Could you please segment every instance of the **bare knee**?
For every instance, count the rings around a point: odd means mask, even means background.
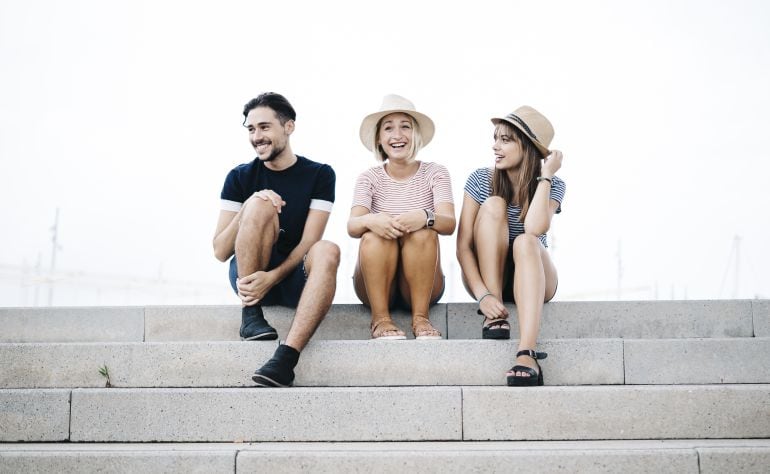
[[[507,221],[507,205],[504,199],[498,196],[490,196],[480,206],[477,219],[486,218],[492,219],[498,221]]]
[[[240,226],[257,226],[262,227],[273,219],[277,218],[277,212],[271,202],[260,199],[249,199],[244,204],[240,214]]]
[[[427,245],[438,242],[438,235],[436,232],[426,228],[424,228],[407,234],[403,237],[404,243],[408,242],[414,244],[422,246]]]
[[[340,249],[335,243],[325,240],[321,240],[312,245],[307,255],[308,267],[316,267],[337,269],[340,262]]]
[[[512,246],[513,257],[514,261],[520,258],[524,258],[534,256],[540,257],[540,253],[542,244],[538,237],[530,234],[520,234],[514,240]]]
[[[364,233],[361,237],[360,249],[364,252],[373,251],[371,252],[376,252],[389,245],[394,245],[397,241],[383,238],[373,232],[369,231]]]

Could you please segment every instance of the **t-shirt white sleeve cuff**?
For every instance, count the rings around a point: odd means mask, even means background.
[[[221,200],[221,210],[236,212],[237,212],[241,209],[242,205],[243,204],[239,202],[222,199]]]
[[[333,202],[317,199],[312,199],[308,208],[312,209],[319,210],[331,213],[333,205]]]

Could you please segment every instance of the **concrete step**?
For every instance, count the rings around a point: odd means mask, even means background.
[[[238,342],[89,343],[0,343],[0,388],[49,388],[104,387],[106,380],[98,371],[105,365],[109,371],[111,385],[115,387],[238,387],[253,386],[251,376],[254,370],[272,356],[278,342]],[[685,384],[770,383],[770,338],[726,338],[722,339],[553,339],[541,341],[538,348],[550,354],[541,364],[546,385]],[[295,386],[358,386],[505,385],[505,373],[513,364],[518,341],[466,340],[417,341],[335,341],[313,340],[306,348],[297,367]]]
[[[440,473],[453,472],[516,473],[536,474],[557,472],[606,473],[624,472],[628,474],[647,473],[766,473],[770,460],[770,440],[717,440],[631,441],[486,442],[354,443],[202,443],[152,444],[92,443],[0,445],[0,473],[49,473],[111,472],[122,473],[214,473],[259,472],[284,473],[305,472],[342,474],[363,472],[376,473],[409,472]]]
[[[236,306],[139,306],[124,307],[0,308],[0,342],[132,342],[150,341],[237,340],[240,321],[240,308]],[[770,300],[711,300],[703,301],[552,302],[545,305],[541,336],[547,338],[674,338],[770,336]],[[369,339],[370,312],[360,304],[338,304],[333,307],[315,336],[319,339]],[[430,316],[436,327],[450,339],[480,339],[482,318],[476,314],[476,303],[448,303],[433,306]],[[278,307],[265,308],[266,316],[278,330],[281,337],[286,336],[294,310]],[[411,336],[409,315],[402,311],[394,313],[394,320]],[[509,305],[514,334],[518,332],[515,306]]]
[[[770,384],[744,385],[622,386],[511,388],[505,387],[385,387],[262,389],[215,388],[153,389],[0,389],[0,442],[192,442],[345,441],[461,441],[675,439],[742,438],[770,438]]]

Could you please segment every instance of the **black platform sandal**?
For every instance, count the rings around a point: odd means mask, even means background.
[[[524,355],[531,357],[535,360],[538,370],[536,371],[532,368],[520,365],[516,365],[509,371],[514,372],[524,372],[529,374],[528,377],[512,375],[507,376],[507,386],[544,386],[543,375],[543,371],[537,360],[547,358],[547,353],[543,352],[537,352],[533,350],[522,350],[516,353],[516,357]]]
[[[482,325],[482,339],[492,339],[503,340],[510,339],[510,324],[507,320],[507,318],[496,318],[492,319],[487,317],[480,308],[477,310],[477,314],[484,317],[486,321],[492,321],[487,325]]]
[[[482,339],[488,339],[505,340],[510,339],[510,325],[507,319],[502,318],[492,319],[485,317],[485,324],[488,320],[488,324],[483,325],[482,330]]]

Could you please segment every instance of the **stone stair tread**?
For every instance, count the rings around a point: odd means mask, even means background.
[[[0,436],[0,441],[186,442],[281,441],[376,441],[541,440],[739,438],[770,438],[770,384],[743,385],[583,386],[522,388],[497,387],[297,387],[290,389],[209,388],[93,389],[22,389],[0,390],[0,400],[8,409],[0,414],[0,425],[8,427]]]
[[[619,337],[623,338],[770,337],[770,300],[686,300],[682,301],[652,301],[552,302],[545,305],[541,335],[545,338],[588,338]],[[0,342],[51,342],[217,340],[237,340],[241,309],[235,305],[190,306],[0,308]],[[431,308],[430,317],[436,327],[449,339],[476,339],[481,337],[481,318],[476,313],[476,303],[441,303]],[[335,304],[318,330],[316,339],[369,339],[369,311],[361,304]],[[294,312],[289,308],[267,307],[264,312],[283,338],[287,332]],[[394,319],[402,328],[409,329],[409,315],[402,311],[395,311]],[[517,332],[516,307],[508,304],[511,315],[512,331]]]
[[[246,387],[254,385],[250,377],[256,367],[271,357],[278,342],[217,342],[81,343],[0,343],[0,360],[5,361],[5,368],[0,371],[0,388],[54,388],[103,387],[107,379],[98,372],[101,367],[109,369],[111,385],[117,387]],[[632,340],[616,339],[560,339],[542,340],[537,349],[549,352],[549,357],[541,362],[547,385],[680,384],[770,383],[770,338],[729,338]],[[505,385],[504,374],[513,364],[518,341],[464,340],[417,341],[352,341],[314,340],[305,348],[296,371],[295,386]]]
[[[105,470],[112,472],[219,472],[223,473],[248,472],[298,472],[298,466],[317,472],[339,473],[358,472],[392,472],[414,467],[428,473],[459,472],[521,472],[532,473],[561,471],[594,473],[603,472],[694,472],[762,472],[770,460],[770,440],[714,439],[710,440],[539,441],[475,442],[430,442],[408,443],[395,442],[317,443],[161,443],[154,444],[100,443],[36,444],[0,444],[0,472],[75,472]]]

